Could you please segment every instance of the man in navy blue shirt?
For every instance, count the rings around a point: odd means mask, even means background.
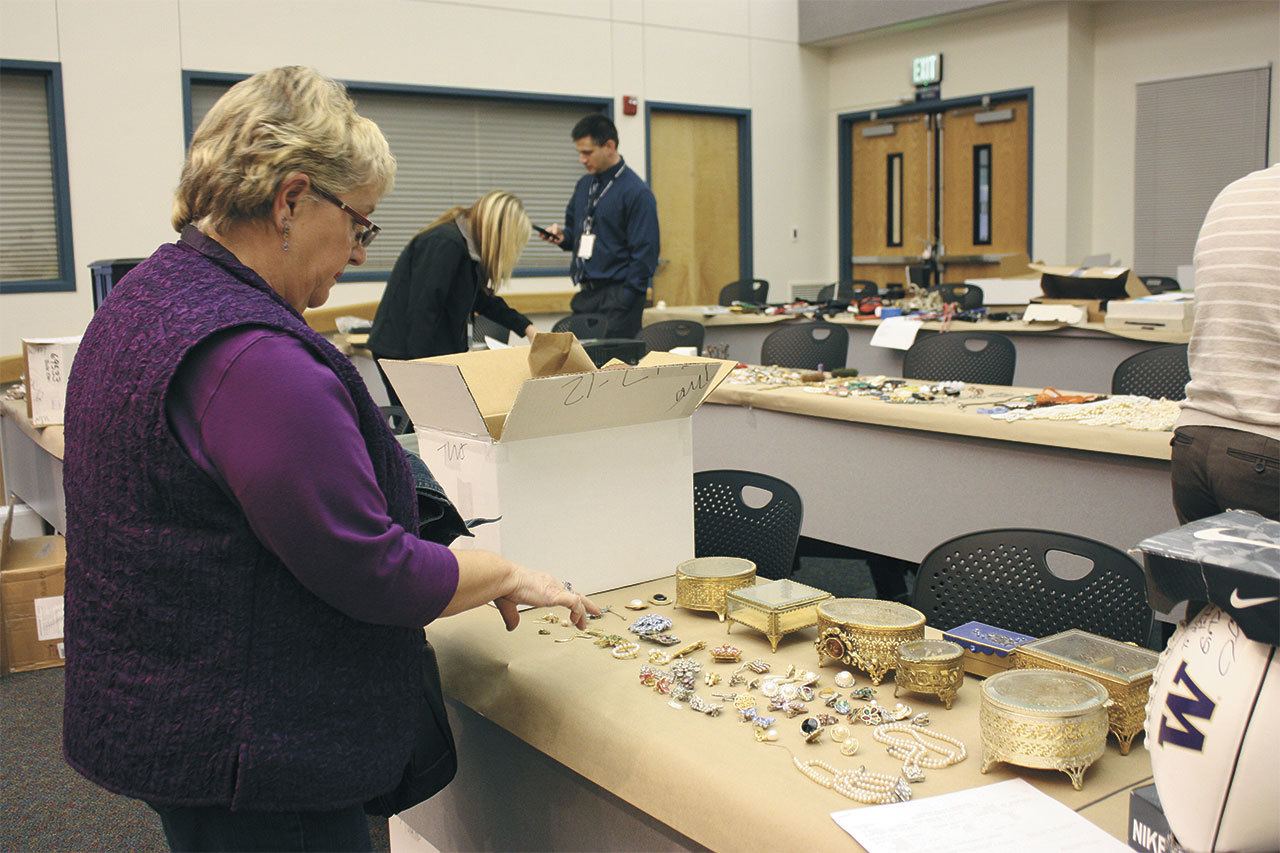
[[[570,302],[574,313],[602,314],[607,318],[606,337],[634,338],[639,332],[647,290],[656,269],[659,250],[659,230],[655,197],[645,182],[625,162],[617,150],[618,136],[615,124],[605,115],[591,114],[579,121],[572,130],[572,138],[587,175],[580,179],[567,206],[564,225],[554,224],[547,229],[552,236],[542,238],[572,253],[571,274],[580,289]]]

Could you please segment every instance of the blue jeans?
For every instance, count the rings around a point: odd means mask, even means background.
[[[276,812],[232,811],[226,807],[171,807],[150,804],[160,816],[168,844],[173,851],[287,851],[294,853],[317,851],[372,851],[372,845],[368,829],[368,819],[361,805],[325,812]]]

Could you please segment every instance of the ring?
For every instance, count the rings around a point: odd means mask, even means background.
[[[565,590],[572,592],[573,588],[572,584],[568,581],[564,581],[563,584]]]

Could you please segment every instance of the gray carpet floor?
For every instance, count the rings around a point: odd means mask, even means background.
[[[64,670],[58,668],[0,678],[0,802],[0,851],[163,851],[168,849],[157,817],[144,803],[109,793],[79,775],[64,763],[61,753],[62,709],[64,690]],[[875,597],[874,587],[864,562],[804,557],[794,579],[831,592],[838,597]],[[373,818],[369,824],[375,850],[389,850],[386,820]]]

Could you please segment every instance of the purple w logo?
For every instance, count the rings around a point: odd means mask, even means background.
[[[1158,741],[1162,745],[1168,742],[1181,747],[1196,751],[1201,751],[1204,743],[1204,734],[1190,722],[1188,718],[1197,718],[1208,721],[1214,712],[1216,705],[1195,683],[1187,673],[1184,660],[1173,678],[1174,684],[1184,685],[1195,698],[1190,698],[1169,692],[1164,703],[1182,728],[1171,726],[1168,716],[1162,715]]]

